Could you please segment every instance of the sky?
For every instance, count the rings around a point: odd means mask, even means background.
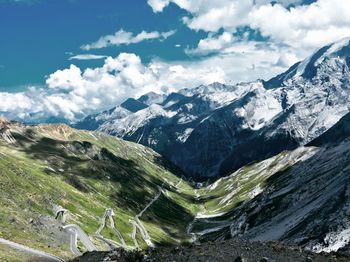
[[[320,47],[350,36],[350,6],[347,0],[189,0],[11,0],[0,0],[0,114],[12,118],[27,121],[65,120],[74,122],[90,114],[111,108],[129,97],[137,97],[148,92],[169,93],[177,90],[215,82],[230,84],[270,78],[310,55]]]

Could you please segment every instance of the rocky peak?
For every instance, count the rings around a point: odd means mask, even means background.
[[[281,86],[285,86],[289,82],[297,81],[301,79],[307,80],[311,80],[316,77],[320,74],[335,71],[342,72],[342,69],[349,68],[350,62],[350,38],[344,38],[344,39],[329,45],[323,47],[319,49],[313,54],[309,57],[302,61],[295,64],[285,72],[263,83],[266,88],[276,88]]]

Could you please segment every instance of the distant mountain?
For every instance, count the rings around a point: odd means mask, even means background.
[[[98,129],[101,125],[108,121],[112,119],[117,120],[115,119],[120,119],[124,118],[130,114],[132,113],[132,112],[128,110],[121,105],[111,109],[98,114],[90,115],[86,117],[82,120],[72,125],[74,128],[88,130],[94,130]]]
[[[79,129],[92,130],[96,130],[102,125],[109,121],[113,121],[124,118],[129,115],[137,112],[144,109],[153,104],[159,104],[163,103],[165,96],[163,95],[159,95],[153,92],[151,92],[142,96],[138,99],[129,98],[118,106],[104,112],[96,114],[90,115],[86,117],[80,121],[72,125],[74,127]]]
[[[199,180],[224,175],[249,163],[267,158],[285,150],[289,150],[308,143],[322,134],[331,127],[342,117],[349,112],[350,90],[350,39],[343,39],[342,41],[323,47],[308,58],[296,64],[284,73],[267,81],[259,81],[248,83],[241,83],[233,86],[216,83],[191,89],[184,89],[169,95],[137,112],[126,111],[124,115],[117,113],[104,113],[93,116],[91,121],[93,125],[85,124],[85,128],[97,130],[148,146],[162,154],[185,171],[189,177],[193,177]],[[81,122],[89,122],[91,116]],[[113,112],[120,112],[118,106]],[[81,128],[80,122],[77,127]]]
[[[148,107],[149,106],[135,99],[131,98],[130,98],[121,104],[121,108],[122,107],[133,113],[135,113],[139,111]]]

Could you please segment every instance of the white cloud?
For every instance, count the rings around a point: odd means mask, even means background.
[[[203,84],[208,84],[216,81],[225,82],[227,77],[222,67],[217,66],[217,62],[181,63],[168,63],[163,61],[155,60],[148,64],[144,65],[136,54],[122,53],[115,58],[108,57],[102,67],[90,68],[83,71],[73,64],[68,68],[54,72],[47,79],[45,88],[29,88],[27,92],[15,93],[0,93],[0,112],[9,117],[29,121],[40,121],[49,117],[62,117],[73,121],[80,117],[112,107],[129,97],[137,97],[147,92],[154,91],[159,93],[170,92],[186,87],[193,87]]]
[[[281,67],[281,68],[285,68],[289,67],[299,61],[298,57],[293,53],[289,51],[290,52],[283,52],[280,56],[275,65]]]
[[[317,48],[345,37],[350,36],[350,5],[348,0],[320,0],[308,5],[300,5],[302,0],[278,0],[276,4],[272,5],[270,0],[247,0],[243,1],[235,0],[219,0],[215,1],[209,0],[149,0],[148,3],[152,8],[154,12],[161,12],[168,4],[173,3],[184,9],[190,13],[187,17],[183,17],[183,22],[190,28],[194,30],[201,30],[209,32],[208,38],[202,40],[198,43],[198,47],[193,51],[206,51],[211,52],[219,50],[226,52],[230,43],[235,44],[235,39],[231,39],[228,33],[235,33],[239,27],[247,26],[258,31],[272,43],[276,45],[282,46],[286,45],[293,49],[294,55],[300,59],[304,57]],[[217,34],[222,28],[226,33],[218,37]],[[292,4],[296,7],[286,8]]]
[[[2,102],[0,107],[1,109],[0,111],[10,111],[14,108],[24,109],[22,110],[30,109],[32,105],[31,102],[32,102],[30,98],[23,93],[11,93],[4,92],[0,93],[0,99]]]
[[[249,13],[253,6],[253,1],[239,1],[235,0],[231,1],[207,1],[202,1],[203,6],[201,5],[197,6],[187,11],[192,12],[193,17],[184,17],[183,21],[190,28],[196,30],[202,30],[210,32],[215,32],[222,28],[229,31],[234,31],[237,27],[245,24],[248,22],[248,18],[247,14]]]
[[[95,60],[104,59],[108,56],[101,55],[87,54],[79,54],[77,55],[72,56],[68,59],[71,60]]]
[[[215,57],[209,58],[213,61],[216,56],[224,57],[226,62],[225,71],[234,81],[251,81],[260,78],[267,79],[283,71],[298,61],[300,60],[294,53],[293,49],[287,46],[279,46],[274,43],[248,40],[247,38],[238,39],[231,34],[233,33],[224,32],[221,34],[209,34],[208,38],[200,40],[197,47],[192,49],[185,49],[185,51],[188,55],[195,56],[211,55]],[[229,60],[231,64],[227,64]]]
[[[199,41],[196,47],[184,49],[187,54],[193,56],[204,56],[211,55],[210,61],[218,60],[223,57],[227,67],[223,67],[226,74],[235,81],[244,80],[254,80],[254,78],[268,78],[286,69],[296,62],[305,58],[317,49],[325,45],[339,40],[350,35],[350,5],[348,0],[320,0],[308,5],[302,5],[302,0],[280,0],[275,4],[271,4],[271,0],[219,0],[215,1],[209,0],[149,0],[148,3],[152,8],[154,12],[160,12],[171,3],[175,4],[190,13],[181,19],[191,29],[196,31],[201,30],[209,33],[207,37]],[[246,34],[240,35],[237,30],[243,27],[247,27],[261,34],[266,40],[259,42]],[[232,64],[226,64],[229,60]]]
[[[271,37],[272,41],[278,42],[299,48],[314,49],[350,35],[350,16],[349,18],[350,6],[348,0],[320,0],[310,5],[301,6],[288,10],[279,5],[266,5],[254,8],[249,14],[249,24],[252,28],[259,29],[264,36]]]
[[[256,4],[257,6],[269,4],[273,1],[269,0],[246,0],[242,1],[236,0],[218,0],[214,1],[210,0],[148,0],[148,4],[150,5],[154,12],[162,12],[164,8],[168,6],[171,2],[177,5],[181,8],[195,15],[195,16],[199,16],[209,12],[214,9],[218,10],[229,7],[232,3],[237,8],[242,8],[241,10],[245,9],[237,5],[240,3],[244,7],[246,6],[251,7]],[[277,0],[276,2],[281,5],[287,7],[293,4],[298,5],[302,3],[302,0]],[[232,10],[226,10],[229,14]]]
[[[114,46],[134,44],[142,42],[142,41],[158,39],[162,41],[173,35],[177,31],[173,30],[166,32],[161,32],[155,31],[149,32],[143,31],[136,35],[130,32],[125,31],[122,29],[112,35],[107,35],[102,37],[95,42],[81,46],[82,50],[87,50],[104,48],[110,46]]]
[[[154,12],[161,12],[168,4],[169,6],[170,1],[168,0],[148,0],[148,3],[152,8]]]
[[[187,49],[184,51],[188,54],[204,54],[204,55],[217,52],[224,53],[230,52],[230,50],[233,51],[232,48],[235,43],[237,43],[237,39],[231,34],[233,33],[226,32],[221,33],[223,34],[217,35],[210,33],[208,37],[205,39],[201,39],[198,44],[198,46],[194,49]]]

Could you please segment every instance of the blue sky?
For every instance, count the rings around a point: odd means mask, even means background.
[[[347,0],[160,0],[0,0],[0,115],[20,120],[41,122],[48,118],[66,119],[73,122],[89,114],[113,107],[129,97],[137,97],[147,92],[167,93],[217,81],[228,84],[271,78],[287,69],[296,62],[305,58],[322,46],[350,36],[350,6]]]
[[[114,56],[121,52],[137,53],[146,64],[151,58],[156,56],[168,60],[189,59],[181,48],[173,48],[177,43],[183,46],[192,45],[200,40],[202,34],[194,34],[180,21],[180,17],[186,12],[173,4],[162,13],[154,14],[151,7],[143,0],[122,1],[114,0],[62,0],[58,1],[52,0],[39,0],[32,3],[25,1],[21,3],[10,1],[0,1],[0,33],[1,37],[0,60],[0,90],[12,91],[22,89],[29,84],[45,84],[45,76],[59,69],[65,68],[71,64],[69,53],[79,54],[90,53],[82,51],[79,47],[86,43],[95,41],[101,36],[114,33],[120,29],[131,32],[152,31],[156,30],[162,32],[177,29],[176,37],[171,37],[165,42],[153,41],[146,42],[137,45],[117,46],[94,51],[94,54]],[[103,60],[98,61],[74,61],[74,63],[83,68],[88,66],[93,67],[103,64]]]

